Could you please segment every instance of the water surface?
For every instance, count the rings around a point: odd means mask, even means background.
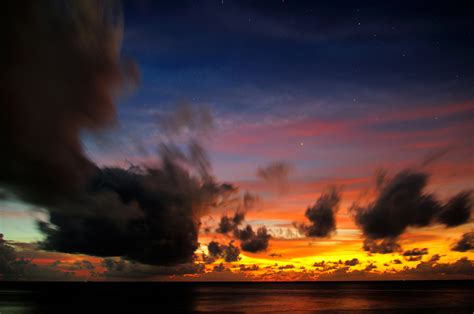
[[[81,283],[28,283],[24,282],[8,283],[0,283],[0,314],[13,313],[89,313],[93,312],[116,313],[164,313],[168,312],[223,313],[393,313],[474,313],[474,285],[472,281],[407,281],[405,282],[323,282],[261,283],[257,282],[245,283],[118,283],[93,282]]]

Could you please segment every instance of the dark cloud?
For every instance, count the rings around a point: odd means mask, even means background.
[[[428,182],[428,175],[422,172],[410,170],[405,170],[388,179],[384,177],[380,181],[375,201],[365,206],[354,205],[352,209],[355,214],[355,221],[361,228],[366,238],[375,239],[396,239],[409,227],[420,227],[427,226],[436,222],[442,223],[449,227],[456,226],[468,222],[472,211],[468,192],[462,192],[452,198],[444,205],[432,194],[424,192]]]
[[[396,259],[391,262],[394,264],[402,264],[402,261],[400,259]]]
[[[453,251],[466,252],[472,250],[474,250],[474,231],[466,233],[462,235],[462,237],[452,248]]]
[[[215,266],[214,265],[213,271],[216,272],[220,272],[229,271],[229,269],[225,267],[226,266],[222,263],[219,264]]]
[[[216,232],[224,234],[228,233],[235,230],[242,222],[245,218],[245,213],[243,212],[236,212],[233,217],[229,217],[226,215],[222,216],[217,229],[216,228]]]
[[[42,247],[48,250],[104,256],[120,256],[148,264],[175,264],[190,262],[198,245],[197,240],[201,216],[236,190],[232,185],[216,183],[210,172],[210,164],[205,151],[200,144],[199,137],[211,128],[212,121],[208,112],[185,107],[161,120],[165,141],[160,145],[158,167],[132,166],[128,169],[114,168],[99,168],[84,153],[80,135],[85,131],[98,131],[117,123],[114,100],[123,87],[135,79],[137,73],[132,63],[120,59],[120,45],[122,38],[122,18],[119,3],[105,0],[91,3],[82,1],[68,4],[56,0],[45,5],[32,1],[7,3],[3,10],[8,13],[1,23],[2,37],[6,44],[1,56],[2,67],[1,78],[0,141],[5,149],[0,158],[0,187],[24,201],[42,206],[49,211],[49,223],[40,222],[40,230],[47,236]],[[187,148],[172,142],[181,135],[190,137]]]
[[[365,271],[371,272],[370,271],[377,268],[377,266],[372,263],[371,263],[365,267]]]
[[[0,234],[0,279],[8,279],[15,278],[20,275],[19,262],[18,264],[17,258],[14,247],[8,244],[4,239],[2,234]]]
[[[412,275],[419,276],[425,279],[431,276],[438,276],[442,274],[446,278],[453,276],[469,276],[472,278],[474,274],[474,262],[465,257],[460,259],[453,263],[438,263],[439,258],[433,258],[426,262],[420,262],[415,268],[411,268],[405,269],[397,274],[401,276],[406,275]]]
[[[208,250],[211,257],[216,258],[222,258],[227,262],[232,262],[240,260],[240,252],[239,248],[233,245],[233,241],[230,241],[228,245],[222,245],[215,241],[211,241],[208,245]]]
[[[293,269],[296,267],[292,264],[286,264],[288,265],[283,265],[278,267],[279,270],[282,270]]]
[[[299,230],[308,237],[326,237],[331,235],[335,231],[336,227],[335,215],[338,209],[341,198],[339,189],[333,188],[330,190],[323,193],[312,207],[308,207],[305,213],[305,215],[311,223],[310,225],[304,224],[296,224]]]
[[[319,275],[318,280],[325,280],[404,280],[406,279],[417,280],[439,279],[441,275],[444,279],[468,279],[472,280],[474,276],[474,262],[464,257],[453,263],[438,263],[439,258],[431,259],[428,261],[418,263],[416,267],[405,267],[401,270],[396,272],[373,272],[373,270],[375,265],[371,264],[368,265],[365,270],[352,270],[348,267],[337,268]]]
[[[346,260],[344,263],[344,265],[349,266],[355,266],[359,264],[360,263],[358,259],[356,258],[354,258],[350,260]]]
[[[471,196],[469,192],[462,192],[451,198],[443,207],[441,211],[437,217],[437,219],[440,223],[444,224],[448,227],[453,227],[461,225],[469,221],[471,215],[472,209]]]
[[[256,271],[260,269],[260,267],[259,266],[255,264],[251,265],[247,265],[241,264],[239,266],[239,270],[242,271]]]
[[[438,254],[434,254],[430,259],[429,261],[431,262],[435,262],[440,261],[438,260],[442,257]]]
[[[255,206],[255,204],[259,201],[259,197],[257,195],[247,192],[240,198],[234,199],[232,205],[237,207],[236,211],[232,217],[225,215],[222,216],[217,229],[216,228],[216,232],[226,234],[230,232],[234,232],[240,225],[244,221],[246,212]]]
[[[428,248],[424,248],[420,249],[419,248],[415,248],[411,250],[405,250],[407,251],[403,252],[403,256],[419,256],[428,254]]]
[[[71,203],[67,206],[75,211],[50,211],[50,224],[40,223],[41,230],[48,236],[43,245],[44,249],[73,253],[82,253],[98,256],[121,256],[144,263],[153,264],[169,264],[190,262],[198,245],[197,241],[200,217],[217,204],[222,196],[233,189],[231,186],[217,183],[193,176],[181,164],[177,156],[165,151],[162,158],[163,168],[132,168],[127,170],[116,168],[101,169],[91,182],[88,193],[84,195],[83,203]]]
[[[365,239],[363,245],[363,249],[371,253],[377,253],[384,254],[396,252],[401,251],[401,246],[398,244],[396,239],[385,239],[381,240]]]
[[[2,9],[6,13],[1,22],[1,34],[5,44],[1,56],[2,71],[0,75],[2,87],[0,94],[0,142],[3,148],[0,158],[0,185],[25,201],[42,205],[57,205],[62,198],[72,197],[87,185],[89,176],[97,172],[97,167],[88,159],[83,150],[79,135],[85,130],[98,130],[115,123],[116,111],[113,101],[120,88],[128,79],[119,56],[122,28],[122,20],[118,3],[112,1],[82,2],[67,3],[56,1],[41,4],[36,1],[26,1],[21,3],[15,2],[6,3]]]
[[[422,260],[422,256],[420,255],[416,256],[411,256],[405,257],[405,260],[411,262],[420,261]]]
[[[323,267],[327,264],[326,263],[325,261],[320,261],[322,262],[317,262],[313,263],[313,267]]]
[[[56,263],[49,265],[36,265],[29,259],[17,256],[19,255],[15,248],[11,245],[3,238],[3,234],[0,234],[0,280],[27,280],[42,281],[61,280],[61,281],[74,279],[71,275],[74,273],[70,272],[63,272],[56,269]]]
[[[240,240],[241,244],[241,250],[254,253],[265,250],[268,248],[270,236],[267,232],[266,227],[259,227],[256,232],[253,229],[249,224],[243,229],[236,229],[234,232],[234,236]]]
[[[192,274],[202,274],[204,271],[204,265],[195,263],[187,263],[168,266],[149,265],[128,261],[122,258],[106,258],[102,260],[102,266],[106,268],[105,272],[96,274],[97,277],[102,277],[113,280],[134,280],[138,279],[145,280],[152,280],[153,278],[160,277],[183,275]]]
[[[292,168],[290,164],[286,162],[282,161],[276,161],[262,167],[259,167],[256,172],[256,176],[266,182],[273,186],[279,193],[283,193],[287,191],[288,187],[288,178]]]

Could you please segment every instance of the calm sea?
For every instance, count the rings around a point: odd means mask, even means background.
[[[189,312],[206,313],[311,313],[315,312],[330,313],[474,313],[474,281],[408,281],[404,282],[348,282],[246,283],[92,283],[0,283],[0,313],[149,313]]]

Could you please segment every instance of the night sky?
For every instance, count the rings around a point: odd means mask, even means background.
[[[212,1],[123,1],[119,21],[110,26],[119,30],[116,41],[110,41],[107,25],[94,24],[93,9],[75,8],[93,18],[76,19],[91,24],[78,26],[47,11],[59,10],[54,4],[42,11],[30,3],[31,10],[10,4],[11,18],[1,23],[4,30],[26,29],[5,38],[11,48],[1,56],[8,69],[1,77],[5,91],[1,91],[0,139],[7,154],[0,159],[0,219],[2,254],[11,246],[17,256],[1,267],[4,278],[63,280],[341,280],[474,278],[474,224],[472,220],[474,179],[474,9],[468,2],[386,1],[246,1]],[[89,41],[90,49],[77,44],[76,38]],[[120,56],[105,53],[109,47],[120,50]],[[74,26],[60,32],[54,23]]]

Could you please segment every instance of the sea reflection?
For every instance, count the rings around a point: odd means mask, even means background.
[[[393,312],[409,312],[417,310],[429,310],[433,312],[462,312],[474,309],[472,283],[456,283],[422,282],[394,283],[277,283],[255,284],[254,288],[243,285],[213,286],[200,286],[196,288],[195,310],[202,312],[213,312],[217,311],[232,312],[312,312],[319,311],[332,312],[346,311],[357,312],[378,312],[382,311]]]
[[[323,283],[319,282],[297,283],[112,283],[0,283],[0,310],[1,314],[12,313],[88,313],[93,312],[116,313],[159,313],[174,312],[185,313],[189,312],[206,313],[274,313],[295,312],[308,313],[315,312],[338,313],[342,312],[361,313],[409,313],[413,312],[442,313],[472,313],[474,308],[473,291],[473,283],[468,281],[460,282],[385,282]]]

